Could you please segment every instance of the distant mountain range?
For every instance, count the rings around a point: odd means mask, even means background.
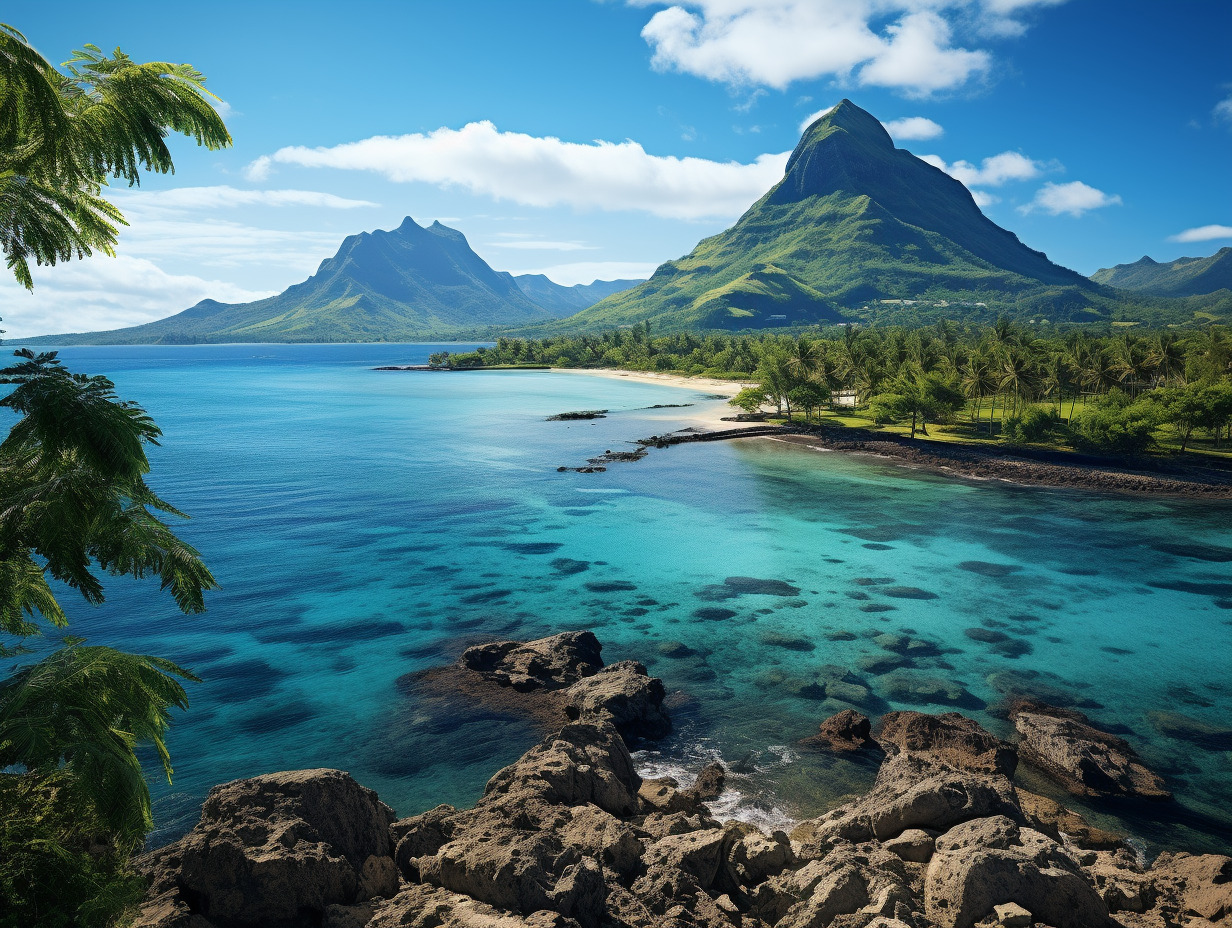
[[[541,275],[515,276],[494,270],[471,249],[463,233],[436,222],[424,229],[408,217],[396,230],[367,232],[347,237],[333,257],[322,262],[315,275],[277,295],[250,303],[227,304],[207,299],[176,315],[139,326],[102,332],[48,336],[20,340],[28,344],[129,344],[162,343],[407,341],[488,333],[496,327],[532,323],[565,317],[639,281],[597,281],[588,285],[562,286]]]
[[[1232,317],[1232,275],[1232,247],[1210,258],[1186,258],[1164,265],[1147,258],[1086,277],[1056,264],[984,216],[964,184],[894,144],[881,122],[846,99],[807,128],[787,165],[784,177],[727,230],[700,242],[688,256],[662,264],[648,281],[616,280],[564,288],[542,275],[515,276],[494,270],[471,249],[463,233],[436,223],[424,229],[408,217],[397,229],[349,236],[311,278],[275,296],[242,305],[206,300],[175,316],[123,330],[23,340],[28,343],[93,344],[291,341],[320,342],[490,338],[501,332],[531,336],[598,330],[650,321],[656,331],[758,328],[849,321],[914,324],[944,319],[987,322],[1001,315],[1032,321],[1186,323]]]
[[[1157,296],[1172,297],[1184,297],[1211,294],[1221,290],[1232,290],[1232,247],[1225,247],[1210,257],[1182,257],[1170,262],[1160,263],[1146,256],[1135,262],[1098,270],[1091,279],[1101,284]]]
[[[648,282],[606,299],[567,321],[570,326],[597,327],[651,320],[661,328],[742,328],[773,324],[796,324],[901,314],[904,299],[920,314],[926,304],[966,302],[966,316],[980,316],[978,303],[990,304],[1023,303],[1031,312],[1060,318],[1082,313],[1108,291],[1077,273],[1055,264],[985,217],[963,184],[906,151],[896,148],[880,121],[846,99],[808,127],[788,163],[784,178],[727,230],[703,241],[686,257],[662,264]]]

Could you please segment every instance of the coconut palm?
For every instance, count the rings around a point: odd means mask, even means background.
[[[164,62],[135,63],[118,48],[110,57],[91,44],[76,52],[61,73],[32,49],[18,30],[0,24],[0,239],[8,266],[23,286],[33,288],[30,263],[51,265],[98,251],[112,256],[123,215],[100,194],[109,177],[139,184],[141,171],[172,172],[173,162],[165,138],[169,130],[188,135],[211,150],[232,144],[222,119],[210,103],[203,76],[189,65]]]

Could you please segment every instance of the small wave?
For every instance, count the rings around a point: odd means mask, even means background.
[[[576,487],[574,491],[581,493],[612,494],[623,494],[629,492],[621,488],[586,488]]]

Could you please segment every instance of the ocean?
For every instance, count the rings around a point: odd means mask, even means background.
[[[1130,831],[1145,849],[1224,850],[1232,846],[1232,757],[1215,738],[1182,739],[1154,713],[1171,712],[1217,728],[1232,728],[1232,503],[1126,497],[953,479],[877,461],[757,439],[676,446],[592,475],[557,471],[672,426],[683,411],[663,404],[722,405],[705,391],[554,372],[377,373],[377,365],[423,363],[436,345],[239,346],[69,348],[60,353],[69,369],[112,377],[121,396],[143,404],[165,432],[161,446],[151,449],[153,488],[193,517],[176,530],[199,549],[221,583],[202,615],[183,617],[155,582],[108,578],[106,604],[93,609],[66,592],[73,632],[95,643],[169,657],[201,675],[168,740],[176,770],[173,785],[154,780],[157,845],[192,827],[207,789],[226,780],[287,768],[345,768],[404,816],[444,802],[471,805],[490,776],[538,739],[527,722],[433,704],[399,678],[455,658],[470,643],[589,627],[603,643],[606,661],[636,657],[666,682],[677,725],[671,738],[637,752],[643,771],[688,777],[709,759],[723,758],[733,770],[722,814],[777,827],[817,814],[872,783],[869,763],[813,753],[797,744],[839,707],[817,682],[841,679],[871,717],[890,708],[963,711],[1003,736],[1012,731],[999,709],[1007,695],[1026,690],[1077,707],[1133,744],[1176,793],[1173,803],[1072,805],[1103,826]],[[552,414],[579,409],[610,409],[604,420],[546,421]],[[897,670],[884,671],[905,640],[918,642]],[[1059,797],[1055,788],[1027,774],[1020,782]]]

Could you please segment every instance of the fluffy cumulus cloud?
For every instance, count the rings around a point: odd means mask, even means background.
[[[916,97],[956,89],[987,72],[992,67],[992,54],[985,49],[962,47],[955,28],[965,29],[974,38],[1020,35],[1026,28],[1024,17],[1036,8],[1054,5],[1065,0],[677,0],[628,0],[634,6],[667,7],[654,13],[641,32],[652,50],[652,66],[735,85],[757,85],[783,89],[797,81],[829,77],[846,84],[884,86]]]
[[[1169,237],[1169,241],[1182,243],[1199,242],[1232,238],[1232,226],[1226,225],[1213,224],[1189,229]]]
[[[1019,208],[1023,214],[1041,210],[1055,216],[1065,214],[1078,218],[1088,211],[1113,205],[1118,205],[1122,202],[1119,195],[1110,195],[1079,181],[1060,184],[1046,183],[1036,194],[1032,201]]]
[[[752,164],[650,155],[634,141],[577,143],[498,130],[490,121],[470,123],[460,129],[442,128],[429,133],[376,137],[328,148],[287,147],[253,162],[248,171],[249,178],[264,178],[279,164],[375,172],[394,182],[422,182],[445,187],[458,186],[477,194],[536,207],[569,206],[579,209],[634,210],[674,219],[729,218],[739,214],[781,178],[789,153],[760,155]]]
[[[968,187],[1001,186],[1008,182],[1032,179],[1041,172],[1041,165],[1019,152],[1007,151],[985,158],[978,166],[962,159],[948,164],[936,155],[922,155],[921,159],[947,173]]]
[[[252,291],[222,280],[208,280],[194,275],[170,274],[148,259],[124,255],[113,258],[98,256],[53,267],[34,269],[35,291],[30,294],[6,276],[0,282],[0,300],[4,307],[4,325],[8,338],[114,329],[144,323],[179,312],[207,297],[224,302],[244,302],[272,295],[269,291]]]
[[[907,117],[884,123],[885,128],[896,141],[929,140],[943,136],[944,130],[942,126],[930,119],[923,117]]]

